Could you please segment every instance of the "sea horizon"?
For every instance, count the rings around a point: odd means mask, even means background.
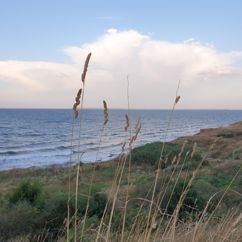
[[[235,109],[237,108],[232,109],[228,108],[190,108],[177,108],[177,107],[173,110],[176,111],[242,111],[242,107],[241,109]],[[54,110],[72,110],[72,107],[68,108],[62,108],[42,107],[33,108],[29,107],[21,108],[10,107],[12,108],[6,107],[8,108],[2,107],[0,110],[7,110],[5,109],[14,110]],[[141,110],[147,111],[151,110],[157,111],[161,110],[170,111],[173,109],[171,108],[159,108],[161,109],[155,108],[129,108],[131,109],[125,108],[108,108],[108,110],[127,110],[125,111],[132,110],[136,111],[134,110],[143,111]],[[103,108],[89,108],[84,107],[83,110],[103,110]]]

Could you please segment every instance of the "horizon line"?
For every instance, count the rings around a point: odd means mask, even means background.
[[[196,110],[201,111],[205,110],[208,111],[242,111],[242,107],[241,109],[234,108],[224,108],[226,109],[220,108],[176,108],[173,110],[188,111],[198,111]],[[41,107],[36,107],[38,108],[30,107],[10,107],[4,108],[6,107],[0,107],[0,110],[5,110],[7,109],[12,110],[10,109],[14,110],[18,109],[19,110],[57,110],[72,110],[72,108],[55,108],[49,107],[51,108]],[[147,110],[168,110],[172,110],[172,108],[129,108],[131,109],[125,108],[108,108],[108,110]],[[103,110],[103,108],[90,108],[86,107],[88,108],[82,108],[85,110]]]

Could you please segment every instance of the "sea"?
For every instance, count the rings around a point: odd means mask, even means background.
[[[73,165],[77,162],[88,162],[105,161],[113,158],[119,155],[122,150],[122,146],[124,142],[128,143],[129,136],[134,134],[136,123],[140,120],[141,126],[141,130],[133,147],[139,146],[156,141],[171,141],[178,137],[192,135],[200,131],[200,129],[221,127],[242,120],[242,110],[174,110],[174,113],[170,110],[109,110],[108,115],[109,122],[104,126],[104,117],[103,110],[89,109],[84,109],[79,115],[78,119],[74,120],[72,110],[64,109],[0,109],[0,170],[7,170],[17,168],[40,167],[45,167],[53,165],[67,165],[70,161]],[[128,114],[129,118],[130,127],[127,133],[124,129],[126,123],[124,114]]]

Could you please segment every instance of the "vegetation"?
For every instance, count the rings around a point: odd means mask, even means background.
[[[67,215],[67,200],[66,181],[68,177],[68,169],[59,167],[44,169],[30,169],[0,172],[0,179],[1,194],[0,225],[1,240],[7,241],[7,239],[24,237],[33,242],[37,237],[47,241],[54,241],[58,238],[65,237],[65,223]],[[238,164],[229,164],[225,167],[213,167],[208,164],[201,167],[200,172],[194,180],[180,208],[178,219],[188,223],[198,220],[206,207],[209,198],[217,194],[208,206],[207,213],[212,214],[225,189],[229,186],[229,190],[223,198],[219,208],[212,217],[218,220],[223,219],[227,212],[235,208],[239,208],[241,201],[242,176],[237,176],[230,185],[232,179],[239,168]],[[156,151],[162,144],[156,142],[134,149],[132,166],[130,172],[132,186],[130,188],[129,201],[125,222],[125,231],[138,230],[133,227],[135,223],[141,230],[145,230],[145,224],[140,224],[147,215],[150,203],[152,196],[150,190],[154,185],[157,164],[147,161],[147,152]],[[173,214],[188,183],[194,170],[194,162],[197,167],[202,157],[197,155],[195,160],[175,165],[171,164],[162,169],[155,193],[154,203],[159,204],[159,211],[167,215],[163,218],[158,214],[157,220],[169,221],[169,215]],[[89,241],[95,240],[91,229],[97,230],[106,207],[107,214],[104,220],[107,225],[113,197],[111,190],[115,176],[115,172],[119,166],[119,159],[100,164],[95,176],[95,182],[93,183],[84,236]],[[123,203],[127,186],[128,162],[125,169],[113,215],[111,227],[111,233],[122,233],[123,209]],[[87,203],[90,179],[93,167],[92,165],[83,165],[82,178],[80,182],[80,191],[78,197],[78,220],[81,226],[81,221],[84,216]],[[70,209],[72,215],[75,211],[75,167],[72,167],[71,194]],[[165,150],[165,155],[169,154],[171,157],[177,154],[181,146],[167,143]],[[70,235],[73,240],[74,232],[71,228]],[[14,179],[11,173],[15,173]],[[140,209],[142,206],[142,214]]]
[[[192,153],[192,149],[191,145],[186,145],[182,151],[181,149],[181,145],[172,143],[165,143],[163,148],[163,143],[159,142],[155,142],[153,143],[147,144],[141,147],[135,148],[132,152],[132,161],[138,164],[141,163],[147,163],[155,167],[157,167],[158,163],[159,163],[161,151],[162,155],[161,159],[165,160],[167,162],[163,163],[163,168],[164,168],[170,165],[174,159],[174,157],[176,157],[180,156],[180,159],[185,159],[186,155],[190,153],[191,154]],[[191,161],[201,161],[202,159],[201,155],[199,154],[195,154],[192,158],[192,160],[189,156],[186,161],[186,162]]]

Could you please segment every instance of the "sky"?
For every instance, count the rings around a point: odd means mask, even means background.
[[[86,83],[85,102],[84,106],[88,108],[101,108],[103,98],[107,101],[110,108],[127,108],[127,76],[129,80],[129,96],[131,108],[146,109],[168,109],[172,107],[179,79],[181,81],[179,92],[182,98],[177,108],[184,109],[242,109],[242,1],[238,0],[209,0],[168,0],[128,0],[116,1],[104,0],[100,1],[48,0],[35,1],[31,0],[0,0],[0,108],[71,108],[77,91],[81,86],[81,75],[84,62],[88,53],[92,52]]]

